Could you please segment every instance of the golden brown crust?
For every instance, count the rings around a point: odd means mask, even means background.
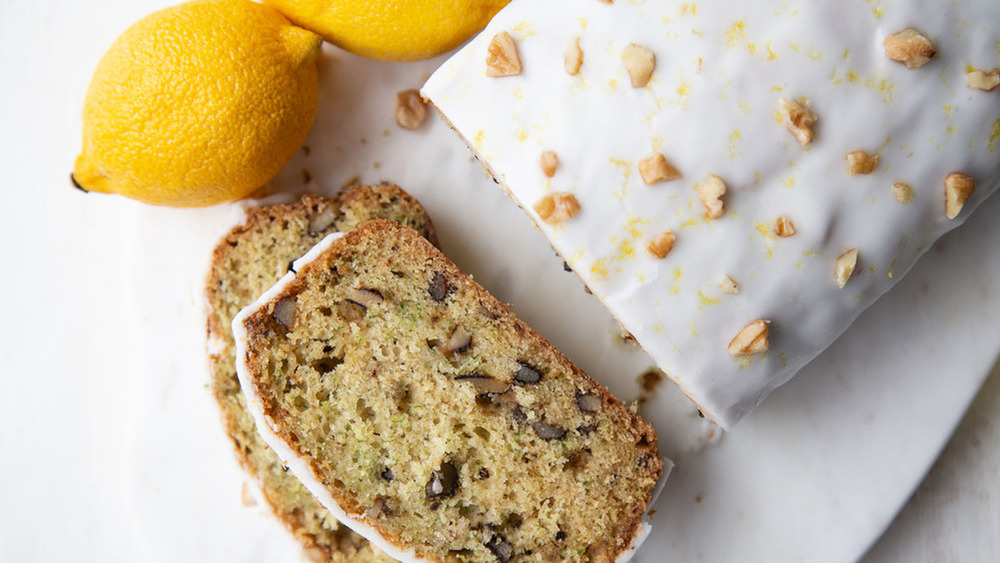
[[[566,376],[577,393],[577,398],[566,401],[574,412],[562,418],[566,419],[579,415],[581,394],[588,397],[587,413],[600,411],[601,417],[614,427],[618,439],[629,453],[621,459],[637,461],[640,469],[622,467],[622,474],[632,475],[634,480],[618,483],[621,487],[629,487],[636,497],[620,510],[613,532],[600,543],[591,544],[585,552],[570,554],[570,558],[591,561],[613,561],[617,555],[627,548],[641,521],[641,516],[650,499],[655,483],[662,471],[662,461],[659,457],[657,440],[652,427],[637,416],[600,384],[591,378],[551,346],[549,342],[522,322],[502,304],[429,244],[411,231],[388,221],[374,220],[345,235],[314,261],[304,266],[292,281],[266,305],[249,316],[244,323],[248,337],[248,363],[253,383],[262,399],[265,416],[276,423],[271,427],[290,445],[311,462],[316,473],[323,476],[326,483],[338,483],[343,474],[331,473],[329,463],[316,453],[317,442],[307,440],[316,430],[303,430],[297,426],[303,418],[303,412],[290,412],[297,399],[288,402],[274,391],[275,379],[265,380],[263,366],[273,359],[277,345],[274,339],[276,334],[294,332],[296,326],[281,328],[275,306],[283,300],[293,300],[300,307],[318,291],[310,280],[337,271],[338,265],[346,263],[354,265],[356,256],[376,256],[375,247],[391,246],[388,261],[397,257],[401,276],[418,285],[420,279],[427,280],[430,272],[440,273],[449,288],[449,294],[460,296],[463,310],[480,307],[484,318],[490,318],[476,335],[489,332],[501,344],[495,347],[508,350],[511,358],[524,358],[535,361],[547,378],[555,379],[550,375]],[[341,507],[352,514],[369,514],[372,510],[370,503],[360,501],[356,491],[349,492],[344,486],[335,484],[326,488]],[[552,439],[542,436],[543,431],[566,434],[566,430],[553,426],[560,418],[558,401],[552,400],[543,406],[548,410],[539,411],[549,423],[533,429],[544,442]],[[588,442],[590,431],[602,439],[609,430],[598,430],[577,428],[572,447],[587,444],[580,451],[597,454],[597,448],[603,448],[606,442]],[[402,543],[394,536],[399,536],[400,528],[394,528],[382,517],[374,517],[369,519],[391,543]],[[420,323],[450,322],[449,309],[436,310],[434,303],[428,303],[427,316]],[[436,560],[447,558],[430,545],[417,543],[405,546],[416,548],[418,555]],[[512,539],[512,550],[532,546],[527,553],[535,558],[547,556],[538,543],[518,543]],[[309,332],[300,334],[295,338],[321,340],[333,348],[339,347],[335,338],[322,339],[330,335]],[[307,374],[298,382],[312,394],[319,392],[317,386],[327,375],[321,375],[320,380],[310,380]],[[387,292],[384,297],[378,291],[377,302],[393,303],[392,307],[408,306],[410,302],[400,298],[397,302]],[[384,371],[373,371],[368,379],[377,378],[380,385],[389,385],[393,377]],[[378,513],[398,499],[383,496],[384,490],[378,498]],[[360,371],[342,351],[339,360],[346,368],[355,372]],[[294,345],[296,358],[309,359],[308,352]],[[500,370],[487,364],[478,373],[498,374]],[[407,505],[399,511],[410,513],[421,510],[421,506]],[[474,542],[461,548],[472,559],[475,546]],[[313,428],[329,427],[329,418],[320,420]],[[348,457],[348,451],[340,444],[337,457]],[[333,301],[325,302],[324,308],[336,309],[339,305]],[[331,405],[335,418],[345,411]],[[318,405],[303,407],[310,413],[319,409]],[[516,404],[517,412],[524,406],[509,398],[511,406]],[[527,424],[529,435],[534,423],[521,421],[522,427]],[[409,486],[421,484],[419,478],[409,480]],[[457,365],[462,360],[449,358],[450,365]],[[407,269],[402,262],[412,262],[417,265]],[[419,286],[425,297],[429,289],[425,286]],[[396,479],[402,482],[406,479],[397,471]],[[422,375],[414,373],[411,380],[416,382]],[[414,465],[412,461],[401,465],[405,468]],[[317,304],[309,301],[309,312]],[[434,350],[440,350],[444,344],[437,343]],[[406,340],[401,338],[401,347],[406,348]],[[294,378],[298,376],[288,374],[279,377]],[[319,442],[320,452],[326,442]],[[454,334],[453,329],[449,328],[444,332]],[[472,463],[463,466],[465,473]],[[423,277],[414,276],[414,272],[422,273]],[[322,434],[328,436],[333,430],[328,430]],[[505,383],[516,385],[509,378]],[[365,468],[351,473],[365,472]],[[459,375],[456,380],[470,375]],[[278,383],[283,388],[289,383]],[[614,480],[619,477],[616,469]],[[380,254],[375,260],[383,260]],[[307,443],[301,440],[304,435]]]
[[[330,232],[349,229],[375,217],[384,217],[412,225],[436,245],[436,235],[430,220],[418,202],[394,184],[355,186],[332,198],[308,194],[292,204],[247,208],[245,221],[223,237],[213,251],[212,264],[206,282],[206,295],[209,307],[207,323],[209,339],[222,347],[210,357],[213,393],[220,406],[225,429],[233,441],[239,462],[258,484],[272,510],[304,546],[313,559],[332,561],[391,561],[370,546],[363,538],[336,522],[284,468],[259,436],[249,415],[235,374],[233,342],[229,324],[233,316],[283,275],[289,263],[300,256]]]

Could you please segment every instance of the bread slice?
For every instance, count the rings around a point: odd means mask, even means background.
[[[405,560],[458,561],[556,560],[607,561],[626,558],[649,527],[641,519],[663,469],[653,428],[573,364],[413,230],[378,219],[316,247],[285,278],[233,321],[240,381],[262,434],[285,462],[328,509],[392,556]]]
[[[395,185],[386,184],[375,186],[354,186],[335,198],[306,195],[294,204],[265,206],[248,209],[245,222],[231,230],[215,247],[206,289],[208,305],[208,336],[216,349],[210,357],[214,394],[221,408],[226,431],[233,440],[240,463],[259,485],[264,497],[279,518],[303,544],[314,559],[326,561],[390,561],[383,555],[378,555],[364,539],[338,523],[282,464],[258,434],[252,418],[245,408],[245,399],[239,387],[234,365],[235,353],[230,324],[235,314],[277,281],[289,268],[290,263],[331,232],[348,230],[375,217],[387,218],[412,226],[430,241],[437,242],[433,226],[419,203]]]

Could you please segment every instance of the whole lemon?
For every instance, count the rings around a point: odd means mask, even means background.
[[[329,42],[351,52],[376,59],[399,61],[410,61],[431,57],[452,49],[483,28],[489,21],[510,0],[265,0],[268,4],[273,5],[294,23],[320,34]]]
[[[276,9],[246,0],[196,0],[151,14],[133,25],[116,40],[98,64],[85,99],[83,118],[83,149],[75,164],[71,180],[83,190],[119,194],[152,204],[187,207],[204,206],[240,199],[272,179],[291,159],[304,140],[314,118],[318,96],[316,60],[322,37],[292,25]]]

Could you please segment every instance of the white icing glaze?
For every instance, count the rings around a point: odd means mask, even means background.
[[[482,33],[435,72],[422,89],[593,291],[653,358],[711,418],[728,429],[836,339],[865,308],[896,283],[938,237],[961,223],[997,186],[1000,173],[1000,92],[969,90],[964,77],[968,69],[1000,66],[1000,3],[977,0],[883,0],[819,3],[802,0],[724,1],[710,3],[513,0]],[[910,69],[885,57],[882,42],[887,35],[911,26],[928,35],[939,53],[924,68]],[[483,74],[486,44],[502,29],[514,36],[524,70],[518,77],[490,78]],[[780,97],[803,101],[818,117],[813,144],[803,148],[776,116]],[[731,339],[754,319],[770,320],[770,351],[737,359],[726,351]],[[631,88],[621,54],[629,42],[647,46],[656,54],[656,67],[646,88]],[[555,192],[571,192],[582,206],[577,215],[555,226],[542,222],[531,207],[539,198]],[[944,177],[959,170],[977,181],[976,192],[956,220],[944,215]],[[714,173],[726,181],[725,215],[712,221],[692,187]],[[637,161],[662,152],[685,178],[647,186],[639,176]],[[846,248],[859,248],[858,268],[843,290],[834,283],[834,261]],[[844,155],[858,149],[880,155],[879,167],[870,175],[849,176]],[[647,240],[668,228],[676,234],[676,244],[664,260],[653,259],[645,250]],[[563,70],[564,48],[578,36],[584,63],[575,77]],[[543,175],[538,158],[545,149],[557,152],[560,166],[552,179]],[[788,214],[798,233],[781,239],[770,233],[774,219]],[[911,184],[917,196],[908,204],[897,203],[891,192],[895,182]],[[728,274],[740,285],[738,295],[725,294],[716,284]]]
[[[303,266],[315,260],[337,240],[345,234],[337,232],[326,236],[303,256],[293,262],[292,269],[251,304],[240,311],[232,321],[232,329],[236,347],[236,369],[241,388],[246,398],[247,409],[254,419],[258,432],[279,458],[313,495],[336,519],[368,540],[392,558],[405,563],[414,563],[432,561],[417,556],[413,548],[404,550],[391,543],[375,528],[366,524],[361,514],[350,514],[341,507],[323,485],[306,458],[297,454],[274,430],[273,421],[265,415],[261,397],[252,381],[247,362],[247,334],[244,324],[246,318],[275,299]],[[631,559],[650,533],[648,507],[627,548],[616,559],[616,563],[624,563]],[[648,506],[652,506],[658,497],[673,466],[673,462],[663,457],[664,470],[651,496]]]

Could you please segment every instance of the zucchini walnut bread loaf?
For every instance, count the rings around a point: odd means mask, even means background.
[[[663,468],[653,429],[522,322],[414,231],[388,221],[371,221],[338,239],[317,246],[280,282],[233,321],[240,381],[263,436],[326,508],[395,557],[436,561],[611,561],[627,557],[649,527],[641,520]]]
[[[208,332],[215,349],[210,357],[214,394],[222,411],[225,427],[235,446],[239,461],[256,482],[275,513],[303,544],[314,559],[329,561],[390,561],[383,555],[377,555],[368,542],[336,521],[283,465],[258,434],[252,418],[245,408],[245,399],[239,387],[235,369],[235,353],[230,324],[235,314],[277,281],[288,269],[289,265],[325,236],[333,232],[347,230],[376,217],[388,218],[412,226],[432,242],[436,242],[435,232],[428,217],[419,203],[395,185],[384,184],[376,186],[354,186],[335,198],[306,195],[293,204],[264,206],[247,209],[245,223],[232,229],[215,247],[206,289],[208,305]]]
[[[437,70],[421,89],[589,288],[670,378],[714,421],[729,429],[833,342],[877,298],[892,288],[938,238],[958,225],[1000,185],[1000,52],[1000,0],[853,2],[772,0],[686,3],[511,0],[483,31]]]

